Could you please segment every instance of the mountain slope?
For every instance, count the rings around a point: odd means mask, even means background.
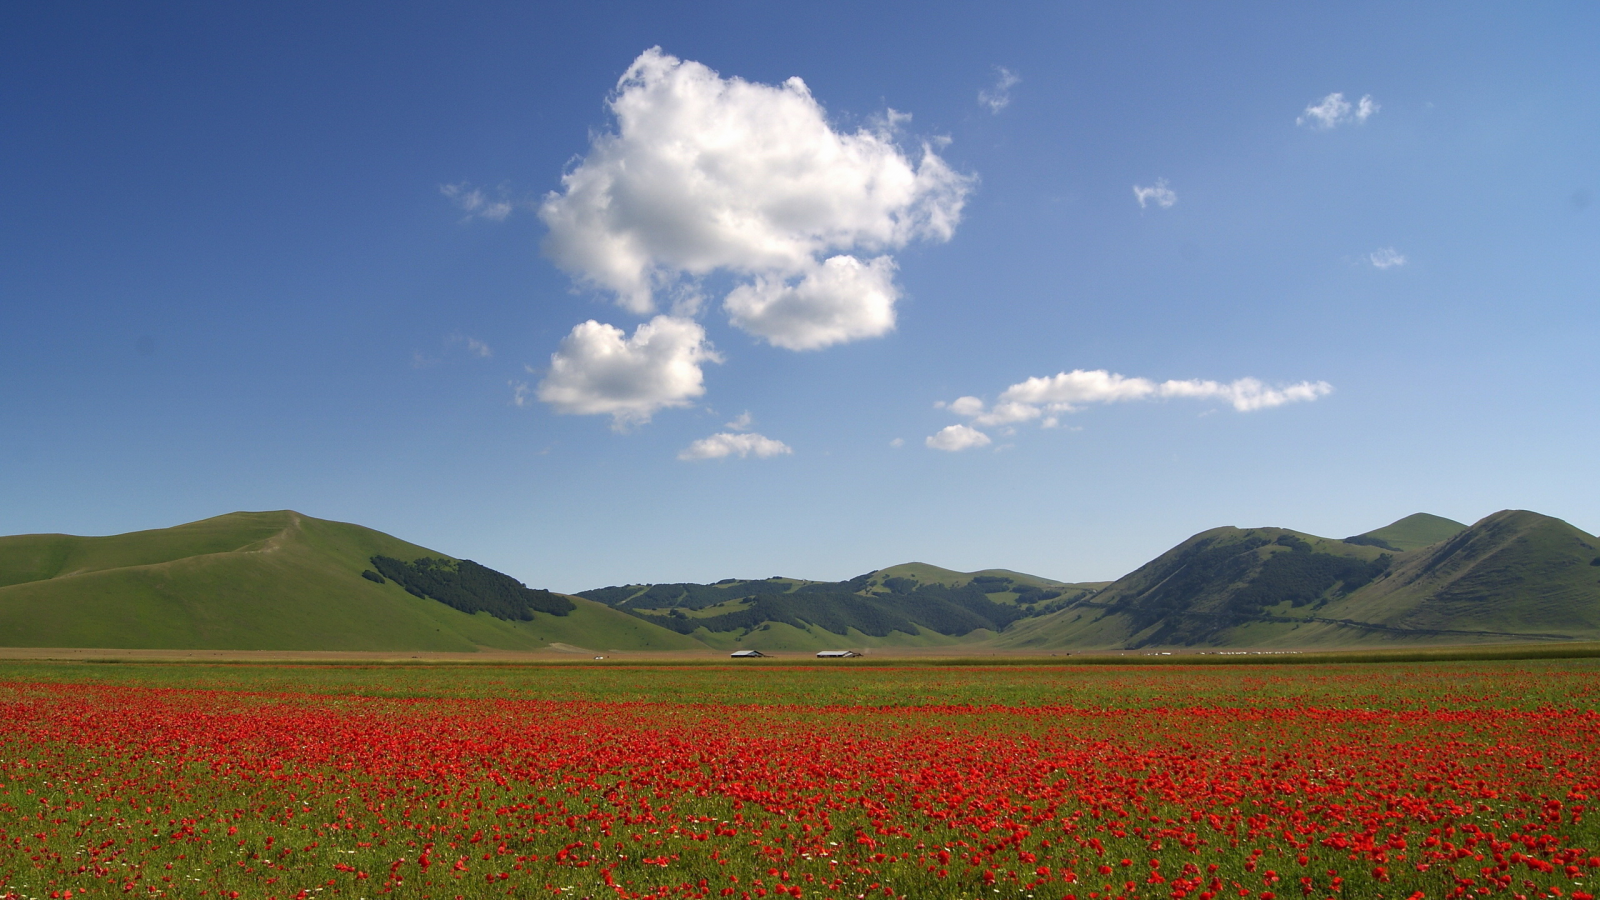
[[[1424,513],[1416,513],[1396,521],[1387,526],[1344,539],[1349,543],[1370,545],[1397,552],[1406,552],[1422,548],[1447,539],[1466,529],[1467,525],[1446,518]]]
[[[817,582],[777,577],[756,581],[729,579],[709,585],[688,583],[616,586],[581,592],[579,596],[593,599],[721,649],[808,650],[834,647],[931,646],[984,641],[1019,619],[1041,614],[1103,585],[1071,585],[1001,569],[964,573],[911,562],[870,573],[844,582]]]
[[[1577,637],[1600,636],[1600,547],[1600,540],[1561,520],[1526,511],[1510,510],[1493,514],[1445,541],[1404,556],[1386,577],[1329,611],[1338,615],[1405,629],[1474,630],[1505,633],[1536,633]]]
[[[1390,546],[1414,546],[1409,552],[1395,553],[1365,542],[1337,541],[1282,529],[1220,528],[1198,534],[1100,592],[1075,601],[1045,617],[1020,621],[994,641],[999,647],[1051,649],[1138,649],[1156,647],[1300,647],[1395,643],[1449,643],[1600,639],[1600,540],[1560,520],[1525,511],[1501,511],[1438,542],[1425,539],[1450,527],[1447,519],[1409,517],[1382,539]]]
[[[1319,607],[1362,588],[1389,568],[1394,557],[1379,548],[1327,539],[1282,528],[1245,529],[1224,527],[1201,532],[1094,595],[1086,596],[1039,620],[1022,623],[996,642],[1003,646],[1020,648],[1189,646],[1226,643],[1231,630],[1262,619],[1263,615]]]
[[[539,649],[555,641],[600,649],[699,647],[696,642],[582,599],[566,617],[537,612],[530,621],[507,621],[484,614],[468,615],[437,601],[415,596],[393,582],[379,584],[362,576],[374,557],[450,559],[444,555],[361,526],[316,519],[290,511],[236,513],[170,528],[105,537],[25,535],[0,538],[0,645],[171,649],[418,650],[470,652],[481,648]]]

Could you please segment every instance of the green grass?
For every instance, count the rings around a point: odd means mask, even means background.
[[[1576,648],[1483,648],[1466,657],[1459,651],[1410,651],[1334,656],[1204,658],[1162,663],[1141,656],[1051,663],[1035,660],[1006,665],[936,662],[888,665],[868,659],[799,665],[773,660],[704,665],[564,664],[340,664],[0,662],[0,682],[99,684],[185,689],[391,697],[799,706],[1048,705],[1117,708],[1213,705],[1266,706],[1294,705],[1398,709],[1486,704],[1505,708],[1536,709],[1545,706],[1592,709],[1600,703],[1600,645],[1588,645],[1582,658],[1554,656]],[[1551,652],[1552,658],[1495,658],[1540,650]]]
[[[1401,552],[1416,550],[1447,539],[1469,527],[1465,524],[1446,518],[1425,513],[1418,513],[1405,517],[1381,528],[1364,533],[1362,537],[1376,538]]]
[[[0,642],[8,646],[158,649],[475,651],[481,648],[532,650],[556,641],[594,649],[678,649],[699,647],[698,643],[586,600],[568,617],[537,614],[532,622],[513,622],[462,613],[435,601],[414,597],[393,583],[379,585],[359,577],[374,554],[410,559],[445,555],[363,527],[281,511],[232,514],[174,528],[101,538],[35,535],[0,538],[0,556],[7,585],[0,588]]]

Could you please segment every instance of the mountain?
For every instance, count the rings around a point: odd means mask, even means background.
[[[419,651],[532,650],[557,642],[595,649],[701,649],[697,642],[588,600],[527,589],[505,575],[360,526],[317,519],[291,511],[234,513],[176,527],[104,537],[47,534],[0,537],[0,645],[43,647]]]
[[[996,639],[995,646],[1007,648],[1141,649],[1159,647],[1303,647],[1395,643],[1457,643],[1600,639],[1600,540],[1558,519],[1526,511],[1503,511],[1449,532],[1450,521],[1414,516],[1370,533],[1390,548],[1412,547],[1397,553],[1369,541],[1328,539],[1280,528],[1219,528],[1198,534],[1104,589],[1041,617],[1021,621]],[[1447,530],[1446,539],[1417,544]]]
[[[534,650],[558,643],[597,650],[814,650],[834,648],[917,647],[1044,651],[1326,647],[1600,640],[1600,540],[1556,518],[1508,509],[1469,526],[1422,513],[1341,541],[1284,528],[1216,528],[1195,535],[1115,582],[1065,583],[1000,568],[963,573],[923,563],[900,564],[835,583],[789,578],[614,586],[565,595],[528,587],[503,574],[360,526],[317,519],[290,511],[235,513],[171,528],[104,537],[29,535],[0,537],[0,646],[181,649],[437,651]]]
[[[1466,529],[1467,525],[1445,518],[1425,513],[1416,513],[1396,521],[1388,526],[1343,539],[1348,543],[1369,545],[1392,551],[1403,552],[1414,550],[1445,540]]]
[[[871,572],[843,582],[820,582],[778,577],[759,580],[726,579],[712,584],[685,583],[615,586],[580,592],[579,596],[600,602],[721,649],[809,650],[839,647],[925,646],[974,644],[991,638],[1019,620],[1046,613],[1105,585],[1101,583],[1074,585],[1001,569],[962,573],[921,563],[909,563]]]

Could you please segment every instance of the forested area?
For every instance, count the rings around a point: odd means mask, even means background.
[[[494,617],[510,621],[529,621],[537,611],[563,617],[576,608],[568,599],[545,590],[531,589],[507,575],[468,560],[457,561],[424,557],[409,563],[391,557],[375,556],[370,560],[377,573],[364,572],[362,576],[375,581],[392,580],[414,596],[436,600],[465,613],[487,612]]]
[[[819,585],[806,585],[803,589],[781,594],[755,593],[742,598],[748,605],[741,609],[714,616],[698,617],[685,616],[676,609],[662,616],[620,608],[685,635],[703,627],[713,632],[750,631],[770,621],[804,628],[809,624],[840,635],[852,628],[875,637],[885,637],[893,631],[915,634],[919,626],[945,635],[960,636],[981,629],[1000,630],[1025,614],[1017,608],[993,602],[977,587],[950,588],[942,585],[923,585],[902,593],[878,593],[867,595],[838,591],[856,582],[826,584],[833,590],[818,590]],[[746,591],[760,582],[744,584]]]

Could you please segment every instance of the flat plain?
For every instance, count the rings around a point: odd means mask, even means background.
[[[1600,785],[1600,660],[1477,660],[1326,664],[996,665],[903,664],[609,665],[0,661],[0,896],[349,897],[911,897],[966,898],[1589,897],[1600,868],[1600,837],[1587,809]]]

